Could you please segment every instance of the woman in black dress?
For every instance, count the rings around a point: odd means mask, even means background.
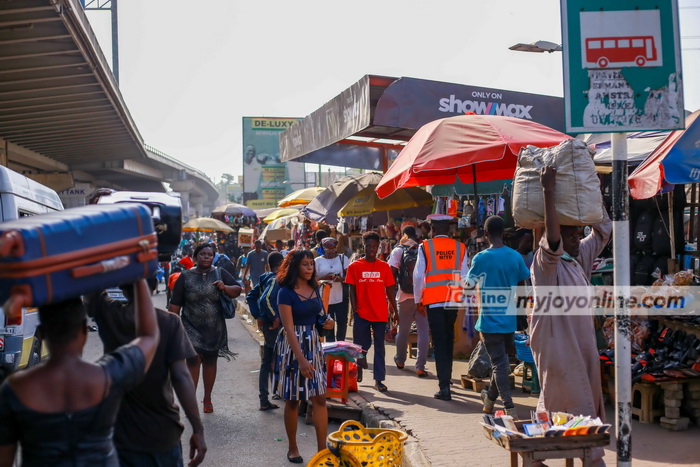
[[[211,396],[217,373],[217,360],[219,356],[229,359],[232,354],[228,348],[228,339],[225,320],[221,309],[219,293],[224,293],[233,299],[241,294],[241,288],[235,280],[227,271],[212,266],[214,255],[213,247],[209,244],[200,244],[194,250],[195,267],[183,272],[175,284],[169,310],[179,315],[182,310],[182,322],[186,332],[198,356],[187,361],[196,390],[201,367],[204,389],[203,412],[213,414],[213,406]]]
[[[313,420],[316,432],[318,451],[325,449],[327,430],[326,385],[326,372],[324,356],[316,327],[317,322],[325,315],[315,275],[315,266],[313,254],[309,250],[297,249],[291,251],[286,257],[277,276],[280,287],[278,298],[278,306],[283,328],[278,337],[275,350],[276,358],[273,374],[273,386],[276,394],[285,400],[284,417],[289,446],[287,456],[288,460],[293,463],[304,463],[299,453],[296,436],[299,401],[311,399],[313,406]],[[333,329],[334,321],[326,316],[323,326],[326,329]]]

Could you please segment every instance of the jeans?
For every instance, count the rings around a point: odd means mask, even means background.
[[[270,384],[270,377],[272,370],[274,355],[274,348],[279,329],[272,330],[268,329],[270,323],[265,322],[263,329],[264,345],[259,375],[259,397],[261,407],[269,404],[269,392],[268,388]]]
[[[344,299],[342,302],[335,304],[330,304],[328,307],[328,313],[335,322],[335,329],[327,334],[326,339],[327,342],[344,341],[346,337],[348,317],[348,301]]]
[[[441,307],[432,307],[427,309],[427,315],[429,324],[430,332],[432,336],[436,369],[440,389],[449,389],[451,381],[454,345],[454,327],[457,315],[457,309]]]
[[[509,379],[510,367],[507,352],[507,348],[513,341],[513,333],[481,333],[481,339],[491,360],[492,368],[492,373],[490,385],[488,391],[488,396],[491,401],[497,400],[499,393],[503,402],[505,408],[512,408],[514,405],[511,394],[511,387]]]
[[[396,361],[401,364],[405,363],[407,356],[407,351],[408,339],[413,321],[416,321],[417,333],[417,357],[415,366],[416,370],[424,370],[427,357],[430,338],[428,320],[427,316],[418,312],[414,299],[408,299],[398,303],[399,324],[398,333],[396,337]]]
[[[117,449],[117,453],[119,458],[119,462],[122,467],[183,467],[182,449],[180,443],[177,446],[167,451],[158,453],[142,452],[123,450]]]
[[[374,322],[366,320],[355,313],[354,318],[353,335],[354,343],[362,347],[363,351],[366,353],[374,342],[373,376],[375,381],[384,381],[386,375],[385,360],[385,346],[384,341],[387,323],[385,322]]]

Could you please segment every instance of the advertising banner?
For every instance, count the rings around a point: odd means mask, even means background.
[[[667,130],[684,128],[684,118],[677,1],[673,0],[661,2],[649,0],[562,0],[562,16],[564,63],[564,80],[567,132],[628,132],[648,130]]]
[[[243,134],[243,199],[245,204],[254,209],[277,207],[277,202],[289,194],[305,186],[305,172],[304,163],[294,162],[284,163],[280,161],[279,135],[299,119],[291,118],[244,117],[242,122]]]
[[[564,131],[564,100],[558,97],[404,77],[383,79],[393,81],[384,88],[372,85],[373,76],[367,75],[282,134],[280,143],[282,160],[291,161],[303,157],[304,162],[377,170],[381,170],[380,149],[361,145],[333,144],[352,136],[361,136],[402,140],[407,140],[424,124],[439,119],[472,112],[476,114],[500,115],[532,120],[560,131]],[[399,151],[389,154],[390,160]]]

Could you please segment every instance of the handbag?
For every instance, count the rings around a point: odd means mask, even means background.
[[[317,289],[316,292],[322,303],[322,311],[317,316],[316,322],[315,326],[320,338],[325,338],[329,332],[334,331],[331,329],[326,329],[323,327],[326,321],[329,317],[327,311],[323,302],[322,296],[319,289]]]
[[[223,315],[225,319],[231,319],[235,317],[236,306],[232,299],[222,291],[219,291],[219,297],[220,307]],[[220,270],[217,266],[216,270],[216,274],[217,280],[222,280],[221,277]]]

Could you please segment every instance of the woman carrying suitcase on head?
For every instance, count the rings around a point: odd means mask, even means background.
[[[130,389],[138,384],[151,364],[159,341],[159,333],[155,313],[146,282],[142,280],[135,284],[136,320],[136,340],[105,355],[95,363],[86,362],[81,357],[87,338],[87,316],[80,298],[40,307],[40,332],[48,347],[50,357],[47,361],[30,369],[12,374],[0,388],[0,466],[12,466],[19,443],[22,447],[22,463],[25,467],[42,466],[102,466],[117,467],[119,463],[112,439],[113,428],[122,397]]]
[[[188,360],[188,365],[196,389],[201,368],[204,387],[203,413],[214,413],[211,396],[217,372],[217,360],[219,356],[229,359],[232,354],[227,347],[228,339],[225,320],[221,308],[219,294],[225,293],[232,298],[239,297],[242,288],[229,273],[212,265],[215,253],[211,244],[205,243],[196,247],[194,251],[195,267],[183,272],[176,282],[168,310],[181,316],[184,328],[198,356]]]

